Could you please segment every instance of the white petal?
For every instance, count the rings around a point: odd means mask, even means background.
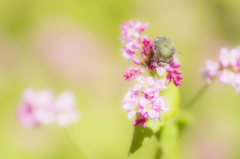
[[[160,75],[161,76],[165,74],[166,70],[166,69],[162,67],[158,67],[156,70],[159,76]]]
[[[147,98],[141,97],[139,99],[139,103],[142,104],[140,105],[144,107],[150,103],[149,100],[145,99]]]
[[[137,112],[135,111],[131,111],[129,112],[128,113],[128,118],[131,119],[135,116]]]
[[[155,118],[156,114],[156,111],[151,109],[152,110],[147,111],[148,114],[150,118],[153,118],[151,119]]]
[[[143,87],[139,84],[136,84],[133,89],[133,91],[137,91],[141,89]]]

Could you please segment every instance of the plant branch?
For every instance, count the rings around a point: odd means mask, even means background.
[[[191,101],[181,109],[190,109],[202,96],[208,89],[212,84],[214,82],[216,78],[217,77],[214,77],[211,83],[211,84],[207,84],[207,82],[203,88],[202,86],[202,89],[191,99],[193,100],[189,100]]]

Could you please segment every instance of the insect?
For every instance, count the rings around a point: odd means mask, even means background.
[[[153,45],[154,56],[152,57],[151,61],[157,64],[157,65],[164,66],[168,63],[170,62],[172,64],[173,57],[175,56],[176,52],[175,47],[174,49],[173,43],[170,38],[163,36],[156,36],[158,37],[154,40]]]

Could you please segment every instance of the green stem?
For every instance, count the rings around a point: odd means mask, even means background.
[[[86,147],[86,146],[81,140],[78,136],[77,140],[79,141],[80,139],[80,142],[76,143],[74,138],[73,138],[71,133],[66,129],[64,129],[64,130],[66,137],[71,145],[80,156],[84,156],[84,158],[89,159],[95,159],[95,158],[91,153]]]
[[[203,88],[202,86],[202,88],[192,99],[188,104],[183,107],[183,109],[190,109],[202,96],[208,89],[212,84],[215,80],[216,79],[214,79],[211,84],[207,84],[207,82]]]

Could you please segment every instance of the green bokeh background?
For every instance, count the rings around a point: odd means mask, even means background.
[[[77,107],[81,113],[81,118],[79,122],[71,127],[78,143],[78,136],[82,140],[98,159],[121,159],[126,158],[131,142],[133,132],[132,121],[127,119],[127,113],[121,107],[121,102],[128,88],[134,87],[135,82],[124,82],[122,75],[129,66],[133,66],[133,62],[127,62],[121,55],[119,50],[121,46],[118,40],[120,32],[119,27],[124,20],[134,20],[138,19],[142,22],[149,22],[149,27],[145,33],[153,39],[160,34],[171,38],[177,50],[182,52],[180,60],[182,64],[183,80],[183,86],[180,90],[181,94],[181,106],[185,105],[205,83],[199,73],[199,68],[204,67],[205,59],[217,60],[220,48],[224,46],[232,48],[240,44],[240,1],[218,0],[167,0],[163,1],[153,0],[146,1],[142,0],[70,0],[66,1],[54,0],[0,0],[0,159],[73,159],[84,158],[77,154],[68,142],[62,129],[56,126],[42,127],[31,129],[23,129],[16,119],[16,109],[21,101],[21,94],[25,88],[30,87],[36,89],[52,88],[57,96],[61,91],[70,90],[75,93],[77,100]],[[192,124],[182,135],[180,139],[180,159],[240,159],[240,128],[239,124],[240,100],[239,96],[232,87],[217,83],[212,86],[198,103],[192,109],[194,120]],[[157,149],[157,140],[153,138],[129,158],[136,159],[154,158]]]

